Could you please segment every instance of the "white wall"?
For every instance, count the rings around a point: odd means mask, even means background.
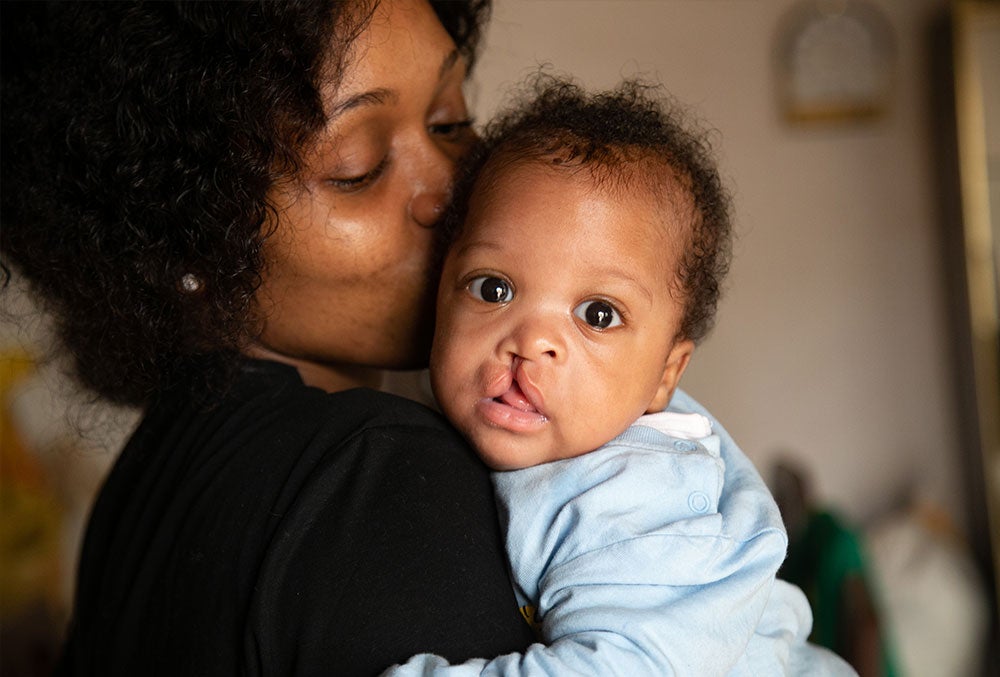
[[[623,76],[641,74],[659,81],[720,132],[721,165],[735,191],[738,234],[735,261],[717,329],[699,349],[683,385],[713,410],[764,472],[781,448],[793,451],[811,467],[816,492],[857,521],[872,518],[911,490],[941,503],[960,521],[957,424],[951,411],[952,379],[942,257],[937,248],[937,190],[934,184],[928,107],[926,38],[929,22],[948,5],[945,0],[874,0],[893,25],[897,49],[897,85],[888,117],[874,123],[794,128],[783,122],[776,103],[772,58],[779,20],[794,0],[497,0],[486,44],[471,90],[477,114],[485,120],[502,100],[502,89],[545,62],[593,87],[610,87]]]

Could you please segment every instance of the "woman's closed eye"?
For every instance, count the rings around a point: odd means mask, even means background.
[[[607,302],[602,300],[591,300],[580,304],[573,311],[575,316],[582,320],[589,326],[595,329],[602,330],[618,326],[622,324],[622,319],[620,314],[614,306]]]
[[[339,191],[346,193],[352,193],[362,190],[372,184],[383,174],[388,162],[388,156],[385,156],[377,165],[370,170],[361,174],[355,176],[335,177],[327,179],[328,183]]]
[[[451,122],[431,124],[427,127],[433,135],[442,137],[449,141],[456,142],[464,141],[472,132],[474,122],[472,118],[467,118]]]

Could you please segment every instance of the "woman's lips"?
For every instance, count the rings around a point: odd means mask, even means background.
[[[521,388],[517,380],[512,379],[504,392],[493,398],[486,397],[477,402],[477,409],[480,415],[491,425],[513,432],[531,432],[537,430],[548,421],[547,417],[535,406]]]

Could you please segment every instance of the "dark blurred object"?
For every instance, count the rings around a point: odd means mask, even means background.
[[[814,623],[810,641],[830,649],[848,661],[862,677],[894,677],[898,674],[882,629],[869,575],[862,541],[840,518],[813,505],[803,473],[788,462],[778,462],[773,471],[772,488],[783,517],[789,537],[788,555],[779,572],[779,577],[800,587],[806,594],[814,615]]]

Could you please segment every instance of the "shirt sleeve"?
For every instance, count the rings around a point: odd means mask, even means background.
[[[540,665],[560,661],[566,668],[583,672],[596,667],[601,674],[721,675],[730,673],[741,660],[766,605],[775,573],[784,555],[785,537],[779,528],[735,532],[719,509],[723,491],[724,468],[715,437],[697,442],[667,437],[648,429],[633,428],[645,438],[620,440],[586,457],[535,468],[536,477],[520,478],[521,472],[496,477],[501,514],[509,511],[508,547],[516,580],[527,598],[537,602],[548,653],[538,656]],[[571,495],[551,490],[570,474],[579,492]],[[546,486],[542,509],[527,500],[528,495],[537,494]]]

